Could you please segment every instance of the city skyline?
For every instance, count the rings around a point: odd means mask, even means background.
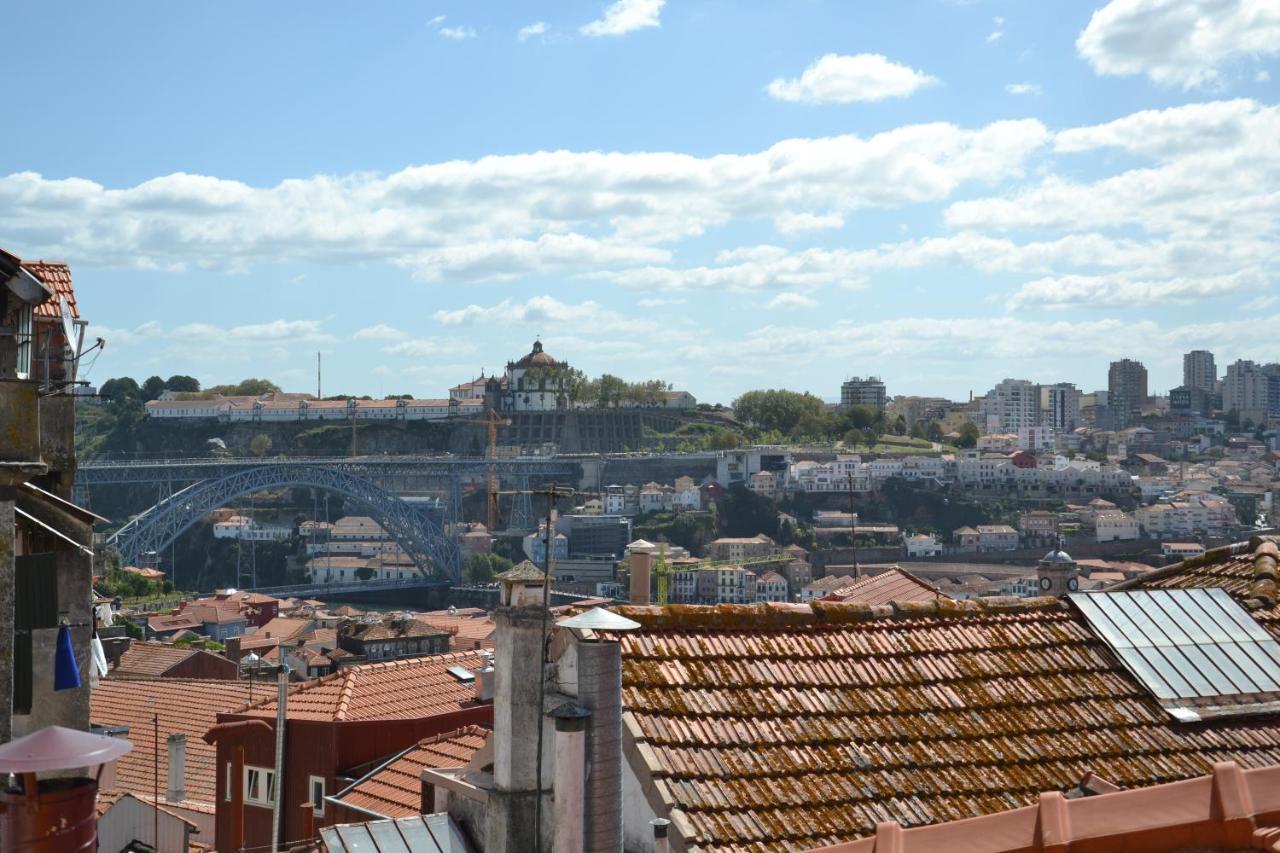
[[[17,255],[63,259],[76,267],[86,311],[109,344],[88,378],[186,373],[210,384],[261,375],[293,390],[313,387],[315,351],[325,351],[326,388],[335,393],[432,395],[520,354],[534,337],[587,373],[664,379],[706,401],[727,403],[749,388],[788,387],[835,400],[846,377],[876,374],[892,394],[978,396],[1006,377],[1103,389],[1110,362],[1130,357],[1146,365],[1152,390],[1180,385],[1183,352],[1212,349],[1221,370],[1239,358],[1270,362],[1266,337],[1241,334],[1242,324],[1280,319],[1274,281],[1279,210],[1266,191],[1276,161],[1279,22],[1261,4],[1193,4],[1198,18],[1137,0],[1026,8],[1010,3],[919,2],[911,9],[857,9],[822,2],[783,12],[768,4],[621,2],[539,7],[389,4],[357,14],[338,6],[217,9],[24,6],[13,14],[19,31],[59,33],[64,57],[56,69],[5,90],[17,115],[59,114],[59,133],[14,133],[0,150],[0,229]],[[17,67],[48,67],[33,39],[14,46]],[[1166,37],[1156,46],[1138,35],[1158,28]]]

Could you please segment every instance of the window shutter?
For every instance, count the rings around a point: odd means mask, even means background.
[[[31,709],[33,686],[32,655],[32,639],[29,631],[18,631],[14,633],[13,688],[12,709],[14,714],[29,714]]]
[[[47,553],[15,557],[16,582],[15,587],[15,629],[19,631],[58,627],[58,600],[56,555]]]

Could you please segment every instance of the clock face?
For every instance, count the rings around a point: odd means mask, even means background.
[[[1047,577],[1042,577],[1040,580],[1040,585],[1041,589],[1047,591],[1052,587],[1052,580]]]
[[[1068,579],[1067,586],[1070,591],[1076,591],[1078,588],[1078,580],[1073,577]]]

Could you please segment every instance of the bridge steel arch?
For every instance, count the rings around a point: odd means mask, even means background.
[[[160,553],[197,522],[232,499],[260,491],[287,486],[306,486],[334,491],[352,499],[361,510],[379,523],[406,553],[424,575],[458,583],[461,571],[461,555],[457,545],[438,524],[419,513],[395,495],[364,478],[340,469],[322,466],[285,464],[256,466],[239,470],[222,477],[199,481],[169,496],[124,525],[107,540],[120,551],[124,563],[136,565],[149,551]]]

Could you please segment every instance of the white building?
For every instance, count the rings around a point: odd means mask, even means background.
[[[263,524],[243,516],[235,515],[213,525],[213,538],[224,539],[233,539],[241,541],[286,541],[292,536],[293,530],[291,526],[278,524]]]
[[[1270,378],[1261,366],[1252,361],[1239,360],[1227,367],[1226,376],[1223,386],[1223,411],[1228,412],[1236,412],[1242,421],[1247,419],[1257,423],[1264,422],[1270,407]]]
[[[934,535],[922,534],[903,537],[907,557],[936,557],[942,555],[942,547]]]
[[[1140,534],[1139,522],[1134,516],[1118,510],[1097,513],[1094,517],[1097,542],[1121,541],[1138,539]]]
[[[1014,433],[1023,428],[1037,425],[1039,421],[1039,387],[1028,380],[1012,379],[1005,379],[994,387],[982,402],[982,409],[986,422],[986,431],[991,432]]]
[[[780,574],[775,571],[769,571],[755,578],[755,602],[786,602],[788,598],[788,585],[786,579]]]
[[[1046,412],[1043,422],[1058,434],[1069,433],[1083,425],[1082,408],[1082,393],[1073,383],[1057,383],[1046,387],[1041,391]]]
[[[1055,447],[1055,432],[1052,426],[1029,426],[1018,429],[1017,448],[1037,453],[1049,451],[1053,451]]]

